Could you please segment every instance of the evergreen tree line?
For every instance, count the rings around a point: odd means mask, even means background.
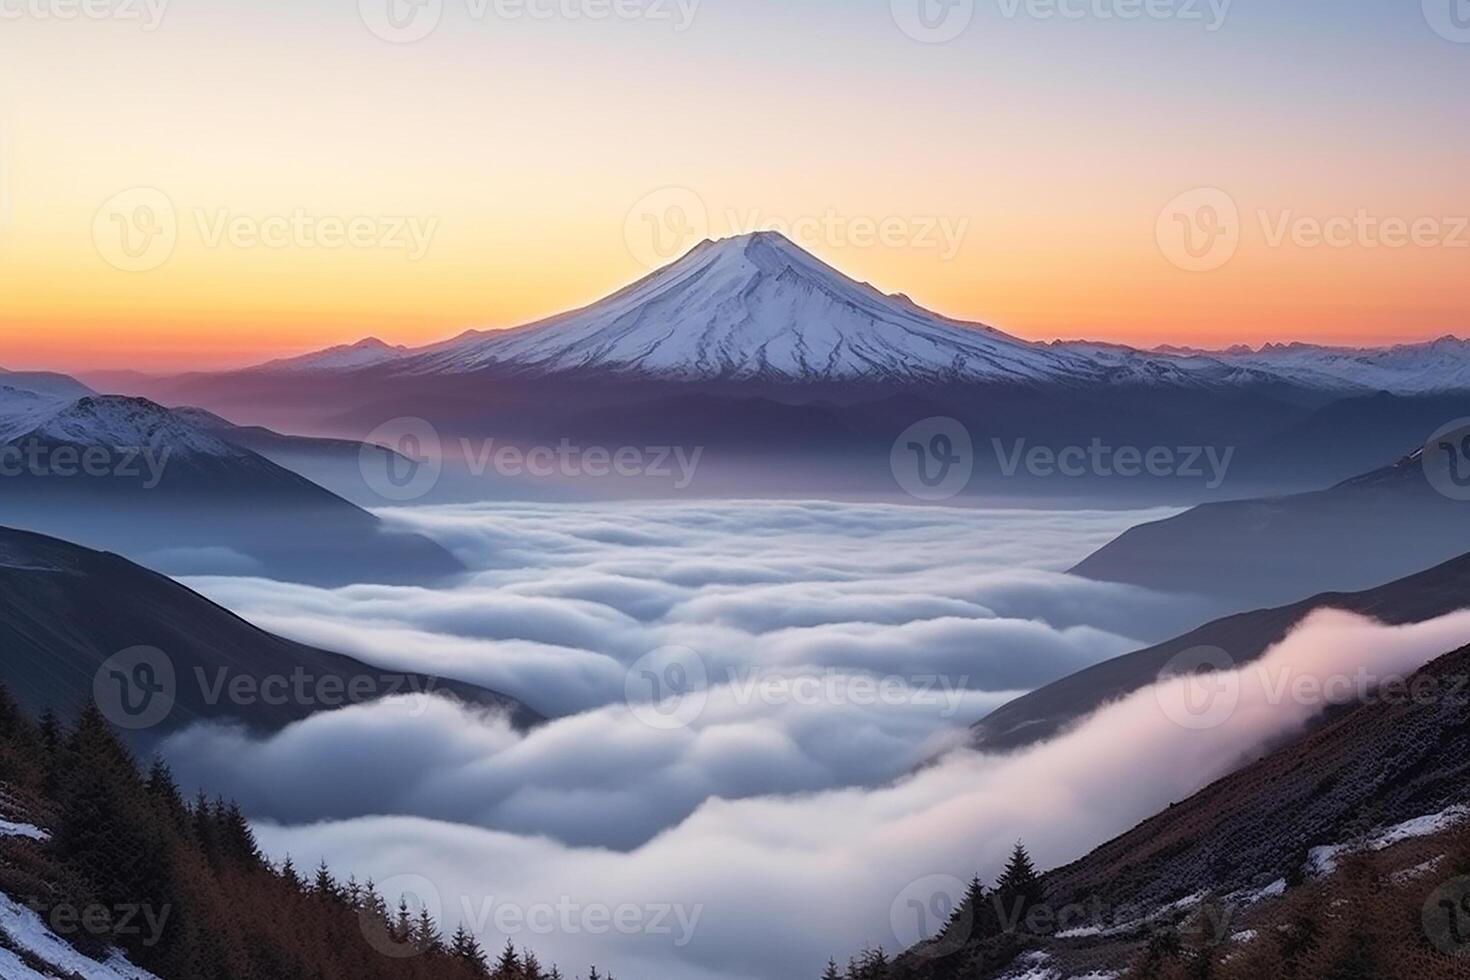
[[[919,972],[905,959],[893,964],[882,947],[849,959],[844,971],[831,959],[820,980],[885,980],[897,976],[977,976],[976,967],[1009,965],[1021,947],[1027,914],[1045,900],[1044,884],[1023,843],[1017,843],[993,890],[987,891],[978,875],[973,877],[966,892],[951,913],[939,934],[926,947],[921,962],[925,972]]]
[[[238,804],[202,797],[185,801],[167,766],[159,760],[145,774],[96,707],[89,705],[71,727],[49,714],[33,723],[0,685],[0,788],[10,803],[50,830],[50,840],[0,839],[0,891],[35,910],[56,933],[86,955],[103,958],[116,947],[133,963],[167,980],[561,980],[563,972],[509,943],[493,962],[463,926],[446,938],[432,916],[380,894],[373,882],[336,882],[323,862],[306,881],[288,858],[279,869],[264,857]],[[586,980],[613,980],[593,967]]]

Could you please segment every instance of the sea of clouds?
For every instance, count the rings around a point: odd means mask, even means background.
[[[918,937],[905,912],[917,892],[930,901],[935,881],[993,874],[1019,837],[1046,867],[1069,860],[1224,773],[1272,739],[1303,725],[1322,705],[1269,703],[1258,680],[1237,685],[1238,706],[1220,724],[1192,729],[1168,709],[1172,680],[1110,706],[1057,740],[1011,756],[980,756],[962,745],[967,726],[1019,692],[1192,627],[1214,612],[1204,603],[1072,578],[1061,571],[1147,514],[985,512],[859,504],[705,503],[592,506],[485,505],[397,512],[391,518],[442,540],[477,570],[454,589],[363,587],[326,590],[252,579],[199,579],[189,583],[265,628],[391,667],[429,671],[514,694],[553,720],[529,732],[443,700],[412,697],[315,716],[263,741],[224,727],[196,728],[172,738],[164,750],[184,783],[241,798],[270,854],[329,865],[423,900],[450,924],[465,920],[491,948],[510,937],[575,975],[594,962],[622,977],[682,980],[806,977],[870,944],[896,949]],[[1393,630],[1338,613],[1311,622],[1270,655],[1315,672],[1354,662],[1411,667],[1470,640],[1470,618]],[[661,703],[638,686],[648,667],[656,680],[702,671],[695,697],[674,683]]]

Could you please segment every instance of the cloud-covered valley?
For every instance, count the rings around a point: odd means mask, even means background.
[[[603,507],[480,506],[394,514],[451,546],[479,571],[451,590],[360,587],[329,591],[248,579],[206,579],[189,583],[265,627],[389,666],[430,671],[499,688],[555,717],[530,733],[439,699],[409,698],[316,716],[262,742],[221,726],[179,734],[165,748],[182,781],[241,798],[270,853],[377,879],[392,899],[400,890],[427,897],[449,921],[480,927],[490,948],[508,936],[577,972],[594,961],[621,976],[687,980],[816,976],[828,956],[913,941],[889,916],[902,894],[927,876],[992,875],[1019,836],[1045,866],[1068,860],[1219,776],[1323,707],[1271,700],[1271,687],[1245,668],[1231,715],[1213,728],[1181,727],[1168,707],[1174,680],[1109,706],[1063,737],[1011,757],[982,756],[960,747],[966,726],[1014,694],[1197,624],[1213,611],[1203,605],[1060,574],[1083,554],[1146,515],[993,513],[860,505],[765,503]],[[1330,612],[1314,619],[1266,659],[1314,675],[1362,664],[1404,671],[1470,640],[1470,616],[1395,630]],[[709,680],[665,717],[652,698],[628,697],[645,665],[659,679],[690,658]],[[636,929],[593,928],[588,910],[636,909]],[[686,930],[652,928],[656,908]]]

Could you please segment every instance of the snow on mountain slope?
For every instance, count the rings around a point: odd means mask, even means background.
[[[6,948],[7,944],[0,943],[0,976],[12,980],[53,980],[57,976],[81,978],[85,980],[159,980],[154,975],[132,965],[120,953],[115,953],[103,964],[81,954],[50,930],[34,911],[0,893],[0,935],[7,937],[14,948]],[[28,954],[34,965],[45,964],[48,968],[46,973],[38,972],[17,951]]]
[[[446,342],[415,349],[391,347],[376,338],[250,369],[262,373],[330,373],[372,369],[413,376],[460,375],[492,368],[531,375],[581,371],[670,380],[870,381],[1130,385],[1231,388],[1251,383],[1282,383],[1330,392],[1361,393],[1385,390],[1400,394],[1470,389],[1470,344],[1453,339],[1381,350],[1352,350],[1297,345],[1215,352],[1172,347],[1147,351],[1099,342],[1029,342],[983,325],[950,319],[846,276],[775,232],[761,232],[702,244],[668,266],[590,306],[511,330],[470,331]]]
[[[683,258],[592,306],[514,330],[469,333],[404,357],[397,366],[406,374],[462,373],[499,365],[534,372],[590,370],[687,380],[719,378],[818,381],[874,379],[1015,381],[1153,379],[1189,382],[1206,375],[1224,376],[1230,372],[1209,361],[1143,354],[1122,347],[1050,345],[1027,342],[985,326],[952,321],[843,275],[778,234],[765,232],[701,244]]]
[[[252,370],[275,372],[323,371],[348,371],[378,365],[404,356],[409,349],[401,345],[396,346],[390,345],[373,336],[349,345],[341,345],[295,357],[276,360],[260,365]]]
[[[0,399],[0,443],[34,438],[74,445],[160,450],[167,446],[171,454],[188,453],[207,457],[237,459],[249,458],[249,454],[224,442],[171,411],[148,400],[121,396],[88,396],[69,402],[48,400]]]
[[[1257,352],[1234,351],[1212,355],[1227,363],[1273,374],[1316,387],[1355,387],[1373,391],[1388,391],[1398,394],[1423,394],[1470,389],[1470,343],[1452,336],[1430,342],[1375,349],[1334,348],[1302,344],[1268,345]]]

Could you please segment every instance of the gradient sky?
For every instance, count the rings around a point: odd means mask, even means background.
[[[658,218],[670,201],[695,203],[694,227],[715,237],[810,217],[835,227],[797,240],[848,273],[950,315],[984,321],[1023,336],[1210,345],[1290,339],[1372,344],[1470,332],[1470,232],[1451,219],[1470,214],[1469,32],[1434,14],[1444,0],[1236,0],[1216,31],[1209,0],[1153,0],[1167,10],[1197,9],[1202,18],[1101,19],[1130,0],[1060,0],[1083,17],[1039,19],[1009,0],[976,0],[973,23],[948,43],[920,43],[899,28],[889,0],[701,0],[688,30],[677,30],[678,0],[657,0],[673,20],[473,17],[476,0],[444,0],[439,28],[415,43],[390,44],[371,33],[360,10],[389,0],[170,0],[155,31],[125,17],[146,0],[89,0],[123,5],[114,19],[39,18],[77,0],[0,0],[0,366],[168,369],[238,364],[374,335],[399,343],[426,343],[472,327],[512,326],[596,299],[642,274],[650,257],[641,203],[649,196]],[[330,248],[292,236],[286,248],[208,239],[220,216],[250,222],[299,212],[312,219],[365,217],[386,233],[401,216],[435,228],[425,256],[377,246]],[[1177,267],[1156,228],[1175,197],[1200,187],[1222,189],[1239,210],[1239,248],[1227,264],[1201,273]],[[1439,219],[1429,236],[1461,243],[1374,249],[1356,231],[1345,248],[1269,242],[1282,217],[1352,217],[1360,211],[1379,218]],[[160,192],[173,209],[176,240],[165,262],[141,272],[115,268],[123,225]],[[923,236],[931,218],[966,230],[952,256]],[[888,244],[853,243],[852,230],[890,218],[900,233]],[[590,0],[527,0],[580,9]]]

